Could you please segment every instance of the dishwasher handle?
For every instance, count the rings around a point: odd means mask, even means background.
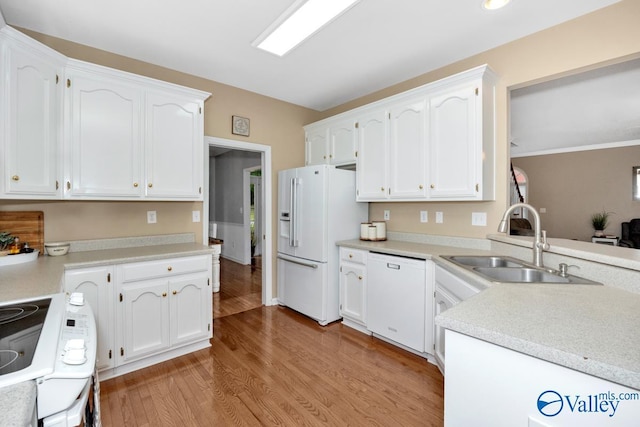
[[[387,263],[387,268],[391,269],[400,270],[400,264],[391,263]]]

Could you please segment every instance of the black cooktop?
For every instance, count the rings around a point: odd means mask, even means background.
[[[20,303],[12,303],[0,306],[0,376],[26,368],[31,364],[42,328],[51,302],[50,298],[36,300]]]

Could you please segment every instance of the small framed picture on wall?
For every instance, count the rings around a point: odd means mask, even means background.
[[[233,115],[232,118],[232,133],[238,135],[245,136],[249,136],[250,132],[250,122],[249,118],[242,117]]]

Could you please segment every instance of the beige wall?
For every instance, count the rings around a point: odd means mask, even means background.
[[[324,112],[324,118],[482,64],[488,63],[499,76],[500,80],[497,92],[497,114],[496,201],[479,203],[371,203],[370,208],[370,219],[381,219],[384,209],[391,210],[391,219],[388,224],[388,230],[444,235],[479,237],[495,232],[503,212],[507,208],[508,172],[508,89],[546,80],[555,75],[622,59],[627,56],[640,56],[640,26],[637,21],[640,16],[640,0],[624,0],[619,3],[591,14],[499,47],[343,105]],[[471,226],[471,212],[488,212],[488,227]],[[419,219],[419,210],[428,210],[430,223],[420,224]],[[444,224],[435,224],[434,217],[436,211],[444,212]]]
[[[640,201],[632,201],[632,166],[640,166],[640,146],[516,158],[512,159],[514,166],[522,169],[528,177],[528,197],[531,204],[537,207],[546,208],[546,213],[541,213],[541,224],[550,237],[558,237],[588,241],[594,233],[590,219],[593,213],[605,211],[613,212],[606,233],[620,236],[620,223],[640,216]]]

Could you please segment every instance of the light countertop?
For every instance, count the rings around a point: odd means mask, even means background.
[[[467,249],[460,247],[391,240],[379,242],[350,240],[338,242],[338,246],[432,260],[463,278],[486,289],[436,317],[436,324],[461,333],[560,365],[633,388],[640,389],[640,294],[607,286],[591,285],[538,284],[503,284],[489,282],[471,272],[441,258],[440,255],[487,255],[495,253],[487,249]],[[640,272],[636,272],[639,282]]]
[[[210,247],[194,243],[179,243],[172,244],[97,250],[78,252],[70,252],[66,255],[60,256],[54,256],[40,255],[37,260],[21,264],[0,267],[0,302],[30,298],[62,292],[62,281],[65,270],[106,265],[154,260],[213,253]]]

